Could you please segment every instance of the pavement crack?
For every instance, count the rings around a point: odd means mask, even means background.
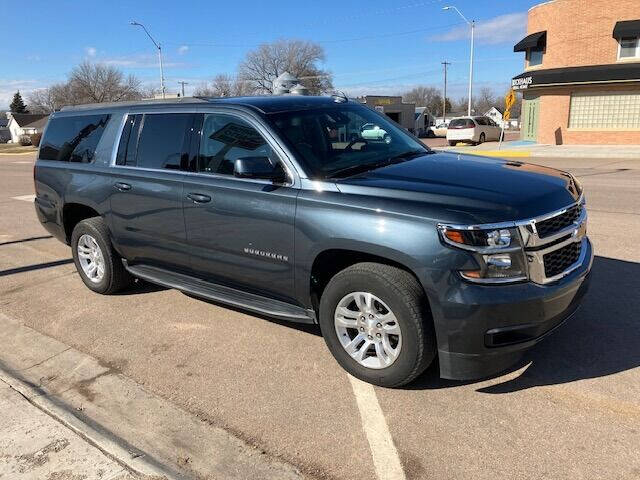
[[[71,349],[73,347],[68,347],[46,358],[39,362],[34,364],[29,367],[23,369],[17,370],[20,371],[25,371],[30,370],[30,369],[43,364],[61,354]]]

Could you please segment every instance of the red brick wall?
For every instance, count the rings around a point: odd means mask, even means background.
[[[608,64],[617,62],[618,42],[612,36],[613,29],[617,21],[640,19],[640,0],[556,0],[533,7],[529,12],[527,34],[547,30],[547,45],[542,65],[531,68],[544,69],[573,66]]]

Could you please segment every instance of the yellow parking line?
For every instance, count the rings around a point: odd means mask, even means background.
[[[460,151],[456,150],[455,152],[457,153],[473,155],[495,157],[517,157],[522,158],[531,157],[531,151],[509,150],[484,150],[464,151]]]

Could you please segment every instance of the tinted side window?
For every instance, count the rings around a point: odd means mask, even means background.
[[[278,161],[270,146],[256,129],[244,120],[230,115],[222,114],[205,114],[204,119],[198,159],[198,171],[206,173],[212,173],[232,175],[234,170],[235,159],[246,157],[268,157],[274,165]]]
[[[488,124],[485,118],[483,117],[476,117],[475,120],[479,125],[488,125]]]
[[[128,115],[123,128],[116,158],[116,165],[120,165],[135,166],[136,162],[136,157],[137,145],[139,133],[139,129],[143,115],[141,113],[136,115]]]
[[[53,118],[47,127],[45,136],[42,141],[39,158],[43,160],[69,161],[87,163],[92,162],[98,144],[111,115],[85,115]]]
[[[138,141],[136,166],[144,168],[167,169],[180,169],[182,161],[186,162],[188,147],[187,142],[189,137],[188,133],[194,116],[189,113],[176,113],[174,114],[145,114],[142,120],[141,132]]]

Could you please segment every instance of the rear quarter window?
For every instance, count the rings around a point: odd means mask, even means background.
[[[63,117],[55,117],[51,119],[48,125],[40,148],[39,159],[69,162],[89,163],[93,161],[95,151],[110,117],[107,113],[100,115],[83,115]]]
[[[470,119],[466,119],[462,118],[464,119],[452,119],[449,125],[449,128],[459,128],[457,129],[466,128],[474,128],[475,126],[474,121]]]

